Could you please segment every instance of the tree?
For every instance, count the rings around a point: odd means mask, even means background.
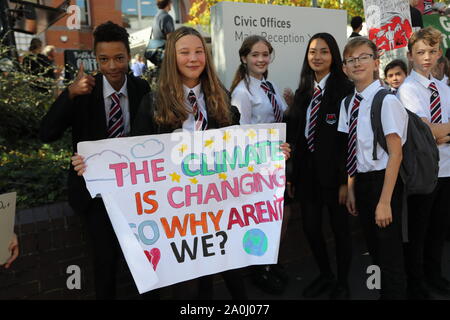
[[[209,26],[210,22],[210,7],[225,0],[195,0],[191,8],[189,13],[191,17],[189,24],[194,25],[198,25]],[[318,0],[318,4],[320,8],[343,9],[347,10],[349,16],[352,17],[358,15],[364,17],[363,4],[363,0]],[[263,4],[283,5],[290,6],[309,7],[313,4],[311,0],[240,0],[242,1],[233,0],[233,2],[239,2]]]

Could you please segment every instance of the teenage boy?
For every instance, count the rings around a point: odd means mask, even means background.
[[[450,201],[450,144],[445,143],[449,141],[450,125],[449,121],[450,111],[450,89],[445,85],[431,76],[431,71],[443,53],[440,47],[442,36],[439,31],[431,27],[427,27],[414,33],[408,42],[408,59],[413,62],[413,69],[399,90],[398,96],[406,108],[417,114],[422,120],[428,124],[437,141],[440,159],[439,164],[438,184],[433,193],[424,195],[413,195],[408,198],[409,232],[409,242],[406,246],[406,262],[408,278],[408,290],[411,298],[426,299],[432,297],[424,284],[425,279],[433,292],[446,295],[450,294],[450,282],[443,277],[441,267],[444,242],[449,221]]]
[[[347,109],[344,99],[341,105],[338,130],[342,132],[348,133],[348,156],[347,161],[348,183],[348,193],[347,206],[350,213],[354,215],[359,214],[369,251],[374,263],[381,268],[381,299],[405,299],[406,282],[404,271],[402,239],[401,231],[402,183],[398,175],[399,169],[402,159],[402,146],[406,140],[407,125],[408,117],[406,111],[398,99],[393,95],[387,95],[383,100],[381,112],[381,121],[388,148],[388,153],[377,144],[378,160],[372,160],[373,138],[370,116],[372,102],[376,93],[383,88],[376,76],[379,66],[379,61],[375,44],[366,38],[358,37],[349,41],[344,50],[344,71],[355,84],[355,92],[351,99]]]
[[[129,36],[126,30],[120,26],[109,21],[97,27],[94,33],[94,49],[100,73],[94,77],[86,74],[81,66],[75,81],[59,95],[42,121],[40,135],[43,142],[51,142],[59,139],[68,128],[72,128],[72,142],[73,152],[77,153],[77,142],[128,136],[142,98],[150,90],[147,81],[128,75],[130,56]],[[118,259],[122,254],[101,197],[91,199],[83,178],[77,174],[71,165],[68,183],[69,203],[74,210],[85,218],[90,238],[92,242],[94,262],[94,281],[97,299],[114,299],[116,290],[116,270]]]
[[[392,93],[396,94],[400,86],[404,81],[407,76],[407,67],[404,61],[400,60],[401,59],[396,59],[387,64],[384,70],[385,80],[388,84]]]

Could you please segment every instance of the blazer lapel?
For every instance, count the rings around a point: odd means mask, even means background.
[[[102,137],[107,138],[108,134],[107,133],[107,124],[106,126],[107,117],[105,111],[105,102],[103,96],[103,75],[99,73],[95,78],[96,80],[96,84],[93,90],[93,94],[94,102],[92,107],[93,113],[93,119],[92,123],[94,123],[97,128],[96,130]]]
[[[127,87],[129,104],[130,120],[132,124],[133,122],[136,114],[139,107],[138,102],[138,94],[136,86],[134,82],[130,76],[126,74],[127,78]]]

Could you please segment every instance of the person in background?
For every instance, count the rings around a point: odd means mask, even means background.
[[[446,85],[448,86],[449,84],[449,76],[448,78],[449,64],[447,59],[445,56],[441,56],[438,60],[436,65],[432,70],[431,72],[433,77],[442,82]]]
[[[51,45],[46,45],[42,51],[42,54],[47,58],[48,66],[48,67],[45,73],[44,72],[44,77],[50,78],[53,79],[58,79],[60,74],[59,70],[56,68],[55,63],[55,54],[56,54],[55,50],[56,50],[55,46]]]
[[[422,14],[420,10],[416,8],[419,2],[419,0],[410,0],[410,5],[411,23],[413,28],[418,28],[420,29],[424,27],[423,24]]]
[[[390,91],[396,95],[398,89],[404,81],[407,76],[407,67],[405,62],[399,59],[397,59],[392,61],[385,67],[384,72],[385,78],[385,82],[388,83]]]
[[[135,60],[132,64],[131,69],[135,77],[139,77],[143,75],[145,72],[147,68],[145,63],[144,62],[143,58],[140,54],[136,54],[135,56]]]
[[[350,23],[353,30],[353,31],[349,38],[357,37],[362,36],[358,33],[361,32],[363,25],[363,21],[362,17],[358,16],[356,16],[351,19],[351,23]]]

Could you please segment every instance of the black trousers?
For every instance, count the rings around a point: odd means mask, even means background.
[[[439,178],[434,197],[429,222],[428,229],[426,234],[424,250],[424,270],[426,275],[431,278],[437,278],[442,277],[442,257],[445,240],[450,222],[450,177],[443,178]]]
[[[306,182],[300,182],[301,198],[300,202],[303,228],[306,237],[321,274],[327,276],[333,274],[328,254],[327,247],[323,231],[323,212],[325,207],[329,214],[329,219],[334,236],[336,248],[337,272],[337,278],[340,283],[344,285],[348,285],[348,276],[350,269],[352,254],[351,234],[349,228],[349,214],[345,206],[339,204],[338,193],[338,187],[334,188],[327,188],[319,185],[318,179],[312,179],[312,181]],[[315,166],[310,160],[309,163],[309,168],[315,171]]]
[[[412,195],[408,197],[407,206],[408,204],[408,242],[404,243],[405,261],[405,266],[408,279],[408,287],[413,287],[418,285],[424,281],[424,246],[427,232],[429,225],[430,215],[435,197],[436,193],[436,188],[431,194],[424,194]]]
[[[94,198],[89,207],[83,216],[87,226],[88,234],[91,245],[93,255],[94,273],[94,283],[96,299],[103,300],[110,300],[116,298],[116,279],[118,263],[119,259],[123,258],[123,254],[109,218],[103,202],[101,198]],[[159,290],[154,290],[142,295],[141,298],[148,300],[159,299],[160,294]],[[129,280],[132,280],[131,275]]]
[[[384,228],[378,227],[375,222],[375,211],[380,198],[384,181],[385,170],[366,173],[357,173],[355,181],[355,191],[356,205],[369,251],[374,263],[380,267],[381,271],[381,299],[405,299],[406,295],[406,279],[404,265],[404,258],[402,238],[401,212],[402,206],[402,194],[403,188],[401,180],[398,179],[392,195],[391,206],[393,222],[388,226]]]

